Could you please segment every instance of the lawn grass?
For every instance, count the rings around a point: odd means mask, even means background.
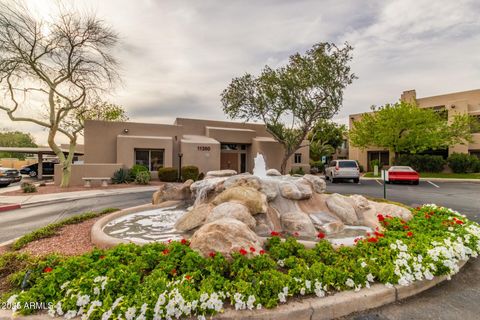
[[[461,179],[480,179],[480,173],[437,173],[425,172],[421,172],[420,175],[421,178],[430,178]],[[368,172],[364,174],[364,177],[373,177],[381,178],[379,174],[379,176],[374,176],[372,172]]]
[[[50,224],[46,226],[26,234],[17,240],[12,244],[12,249],[18,250],[24,247],[29,243],[33,241],[54,236],[60,228],[66,225],[77,224],[90,219],[94,218],[113,212],[117,211],[120,209],[112,208],[107,208],[103,210],[98,212],[88,212],[62,220],[58,222]]]

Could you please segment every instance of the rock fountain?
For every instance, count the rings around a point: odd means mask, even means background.
[[[352,245],[355,238],[365,236],[368,232],[381,227],[377,217],[379,213],[408,220],[412,217],[408,209],[393,204],[371,201],[360,195],[345,196],[338,194],[326,194],[326,182],[318,176],[307,174],[301,177],[282,175],[275,169],[267,170],[263,156],[257,153],[253,173],[238,174],[232,170],[209,171],[204,180],[194,182],[190,180],[181,185],[175,184],[164,184],[153,196],[152,203],[156,205],[175,201],[185,204],[149,211],[140,212],[111,221],[104,228],[104,232],[114,237],[122,237],[132,242],[161,241],[168,237],[173,239],[182,237],[191,238],[191,247],[206,256],[212,252],[219,252],[228,257],[233,252],[237,252],[242,248],[252,248],[252,254],[258,253],[262,248],[264,242],[273,232],[282,236],[295,236],[307,246],[313,246],[320,238],[324,238],[336,245]],[[150,230],[147,235],[138,240],[138,235],[146,230]],[[158,235],[154,232],[160,224]]]

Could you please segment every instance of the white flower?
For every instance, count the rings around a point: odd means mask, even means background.
[[[284,260],[278,260],[277,263],[280,267],[284,267]]]
[[[284,293],[282,292],[281,291],[278,295],[279,300],[281,303],[285,303],[286,301],[286,297]]]
[[[12,305],[16,302],[18,295],[13,295],[11,296],[10,296],[6,303],[8,305]]]
[[[355,286],[355,282],[350,278],[349,277],[345,283],[346,286],[354,288],[353,287]]]
[[[374,281],[374,277],[370,272],[367,276],[367,281],[369,282],[373,282]]]
[[[309,291],[311,288],[311,281],[307,280],[306,279],[305,284],[306,287]]]
[[[257,303],[256,309],[258,310],[262,309],[262,305],[259,303],[258,305]]]
[[[387,282],[386,284],[385,282],[385,286],[388,288],[393,288],[393,285],[391,283]]]
[[[448,227],[448,231],[454,231],[454,228],[452,227]]]
[[[66,281],[66,282],[62,284],[60,288],[62,289],[60,290],[63,290],[68,287],[68,286],[70,283],[70,281]]]
[[[361,267],[364,268],[367,266],[367,262],[366,264],[363,260],[361,263]]]
[[[246,304],[248,309],[251,310],[254,308],[254,304],[256,300],[255,296],[251,295],[248,297],[247,304]]]
[[[397,245],[393,243],[392,244],[391,242],[390,247],[392,250],[397,250]]]
[[[303,295],[305,295],[306,290],[305,289],[303,286],[300,290],[300,294]]]
[[[125,316],[126,320],[133,320],[133,319],[135,316],[136,312],[136,308],[134,307],[130,307],[130,309],[129,307],[125,313]]]
[[[197,319],[200,320],[206,320],[206,317],[203,315],[198,315]]]
[[[90,296],[88,295],[79,295],[77,299],[76,305],[80,307],[87,305],[90,301]]]
[[[94,287],[93,291],[94,295],[99,295],[100,293],[100,289],[98,287]]]
[[[70,319],[74,318],[77,314],[77,311],[75,310],[69,310],[69,312],[68,310],[64,316],[65,319]]]

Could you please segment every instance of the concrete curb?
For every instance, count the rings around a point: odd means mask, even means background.
[[[351,314],[351,313],[364,311],[402,300],[422,292],[446,280],[448,276],[440,276],[430,280],[417,281],[408,286],[400,286],[396,285],[389,288],[382,284],[377,284],[373,285],[368,289],[364,288],[357,292],[353,291],[343,291],[327,297],[323,298],[312,297],[286,303],[273,309],[251,310],[238,311],[231,309],[226,310],[224,313],[214,316],[213,319],[229,320],[239,320],[243,319],[256,320],[327,320],[334,319]],[[47,318],[46,314],[42,314],[26,316],[12,316],[11,311],[7,310],[0,310],[0,319],[25,320],[38,320]],[[458,264],[460,269],[464,266],[467,261],[462,261]]]
[[[131,241],[112,237],[104,233],[103,230],[104,226],[109,222],[113,220],[132,213],[159,208],[164,208],[178,205],[182,203],[181,201],[166,201],[157,205],[147,204],[134,207],[114,212],[103,217],[96,221],[91,230],[91,241],[99,248],[103,249],[110,248],[116,245],[120,244],[135,243],[140,245],[142,244]]]
[[[21,204],[7,204],[3,205],[0,205],[0,212],[3,212],[12,210],[19,209],[21,208]]]

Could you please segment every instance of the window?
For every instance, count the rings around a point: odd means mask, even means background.
[[[294,163],[297,164],[302,163],[302,154],[300,153],[295,153],[294,156]]]
[[[164,162],[164,149],[135,149],[135,164],[142,165],[146,167],[151,171],[156,171],[163,166]]]
[[[358,166],[356,161],[339,161],[339,167],[342,168],[357,168]]]

